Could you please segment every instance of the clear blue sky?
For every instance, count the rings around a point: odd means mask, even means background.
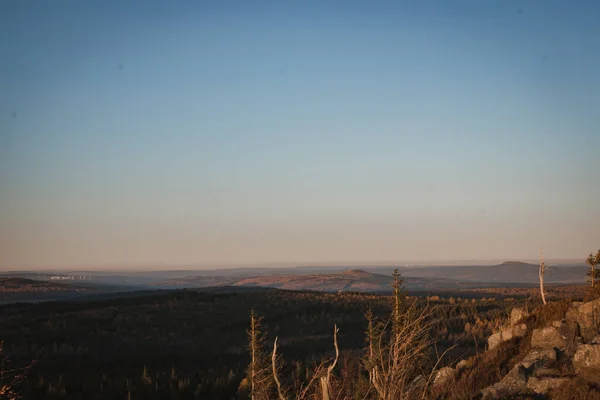
[[[541,246],[549,257],[582,258],[600,246],[600,2],[596,1],[223,1],[5,1],[0,2],[0,268],[95,266],[205,266],[285,263],[536,258]]]

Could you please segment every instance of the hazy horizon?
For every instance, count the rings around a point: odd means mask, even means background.
[[[496,2],[465,1],[374,2],[173,1],[85,2],[71,1],[54,2],[1,1],[0,7],[0,126],[0,270],[75,268],[87,265],[119,266],[242,265],[364,263],[368,260],[536,260],[542,248],[547,259],[581,260],[600,247],[600,166],[597,155],[600,144],[600,3],[594,1]]]
[[[313,262],[303,263],[283,262],[232,264],[218,264],[204,265],[200,264],[190,265],[91,265],[32,266],[27,266],[19,268],[0,268],[0,272],[24,272],[28,271],[39,272],[85,271],[94,272],[125,272],[180,271],[209,271],[213,270],[262,269],[324,268],[357,268],[406,267],[413,268],[443,266],[492,266],[504,263],[519,262],[533,264],[539,263],[539,259],[508,259],[482,260],[430,260],[420,261],[408,260],[391,262],[387,261]],[[575,259],[556,258],[552,259],[544,258],[545,262],[550,266],[573,265],[585,265],[585,260],[581,258]]]

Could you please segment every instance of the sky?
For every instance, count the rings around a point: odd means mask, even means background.
[[[198,268],[286,263],[349,263],[536,258],[541,248],[549,258],[583,258],[600,247],[600,2],[594,1],[295,1],[5,1],[0,2],[0,269],[119,266],[128,268],[193,266]]]

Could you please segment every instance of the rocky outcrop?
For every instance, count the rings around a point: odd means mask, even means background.
[[[542,367],[547,368],[553,367],[557,359],[557,355],[555,349],[535,349],[528,354],[522,361],[521,363],[530,373]]]
[[[525,335],[527,331],[527,325],[523,323],[516,325],[505,329],[492,335],[488,339],[488,349],[490,350],[496,347],[501,343],[512,339],[516,337],[521,337]]]
[[[578,373],[586,380],[600,385],[600,340],[599,338],[598,343],[584,344],[579,345],[573,359],[572,363]]]
[[[525,309],[520,307],[516,307],[511,310],[510,319],[510,325],[513,326],[520,322],[523,319],[528,316],[528,314],[525,310]]]
[[[582,337],[584,343],[591,341],[600,331],[600,299],[596,299],[596,300],[584,303],[573,303],[573,307],[567,311],[565,318],[570,330],[578,331],[578,336]]]
[[[545,395],[574,378],[573,374],[564,374],[565,366],[572,371],[574,369],[578,376],[593,384],[600,385],[600,299],[585,303],[574,303],[565,315],[565,319],[554,321],[541,328],[535,329],[531,332],[531,351],[500,381],[484,389],[481,393],[484,399],[508,397],[527,392]],[[510,318],[511,326],[492,335],[488,340],[488,348],[493,349],[501,343],[516,337],[523,337],[527,332],[527,326],[520,322],[527,316],[522,309],[513,309]]]
[[[532,334],[531,345],[533,348],[546,349],[552,349],[556,348],[560,349],[566,347],[567,342],[567,338],[561,333],[560,328],[557,328],[554,326],[547,327],[533,330]]]
[[[532,391],[538,394],[546,394],[551,391],[559,387],[571,379],[567,377],[547,377],[541,378],[531,377],[527,382],[527,389]]]
[[[482,391],[482,399],[495,399],[513,395],[526,390],[528,380],[526,369],[521,364],[517,364],[500,382],[488,387]]]
[[[450,367],[446,367],[442,368],[436,373],[433,384],[435,386],[439,386],[443,385],[447,383],[455,377],[457,372],[454,368]]]

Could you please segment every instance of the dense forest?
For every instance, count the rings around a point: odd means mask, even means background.
[[[394,314],[393,296],[353,293],[338,294],[270,289],[222,289],[216,290],[179,290],[149,293],[139,296],[90,301],[61,301],[36,304],[5,305],[0,308],[0,336],[4,343],[5,368],[18,369],[29,366],[17,388],[25,399],[225,399],[248,398],[247,368],[249,364],[248,333],[251,311],[261,318],[260,334],[264,336],[264,348],[269,355],[277,336],[278,372],[282,385],[293,394],[305,387],[322,361],[334,359],[334,325],[338,328],[336,340],[340,353],[335,367],[336,389],[347,398],[364,398],[369,395],[364,360],[367,338],[371,319],[383,324]],[[434,294],[402,298],[419,310],[428,310],[427,334],[430,345],[424,354],[439,367],[484,351],[487,337],[505,322],[511,309],[516,306],[536,307],[537,300],[528,296],[505,297],[499,294],[483,297],[477,292],[477,296],[454,297]]]

